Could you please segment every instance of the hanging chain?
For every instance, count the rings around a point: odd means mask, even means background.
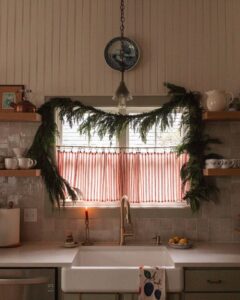
[[[124,13],[125,7],[124,0],[121,0],[120,9],[121,14],[120,16],[120,20],[121,24],[120,27],[121,37],[124,37],[124,32],[125,26],[124,28],[125,17]]]
[[[121,42],[121,46],[120,55],[122,68],[121,72],[122,74],[122,80],[124,80],[124,39],[124,34],[125,26],[124,28],[125,17],[124,13],[125,7],[124,0],[121,0],[120,9],[120,24]]]

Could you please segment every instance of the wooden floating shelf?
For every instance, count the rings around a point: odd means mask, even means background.
[[[208,111],[203,113],[203,120],[210,121],[240,121],[240,111],[228,111],[214,112],[210,112]]]
[[[39,114],[35,113],[17,112],[4,112],[0,111],[0,122],[39,122],[41,121],[41,117]]]
[[[41,170],[37,169],[29,169],[25,170],[0,170],[0,176],[3,177],[36,177],[41,176]]]
[[[225,169],[217,168],[215,169],[204,169],[203,172],[204,176],[240,176],[240,168]]]

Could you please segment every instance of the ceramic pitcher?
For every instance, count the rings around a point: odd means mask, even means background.
[[[223,111],[227,109],[229,105],[233,100],[233,94],[224,91],[216,90],[206,91],[206,101],[207,109],[210,111]]]

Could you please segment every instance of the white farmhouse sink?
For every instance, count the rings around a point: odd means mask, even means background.
[[[107,246],[92,246],[90,247],[80,247],[78,252],[71,267],[66,267],[62,268],[62,289],[64,292],[105,293],[112,293],[116,292],[123,293],[137,293],[139,289],[139,266],[157,266],[166,268],[167,291],[172,292],[182,291],[183,287],[183,277],[181,268],[175,268],[172,260],[166,248],[162,246]]]

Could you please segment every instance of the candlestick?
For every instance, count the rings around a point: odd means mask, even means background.
[[[88,221],[89,221],[89,219],[88,208],[86,206],[85,211],[85,220]]]
[[[90,241],[89,232],[89,219],[88,210],[86,206],[85,211],[85,239],[83,243],[81,244],[87,246],[94,244]]]

